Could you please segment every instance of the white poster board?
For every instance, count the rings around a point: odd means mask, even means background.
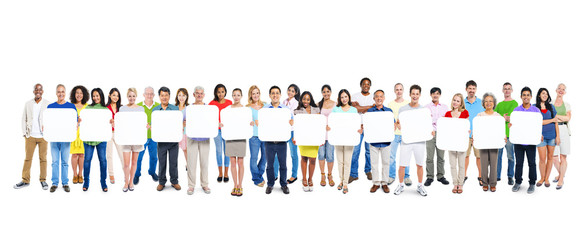
[[[350,146],[355,146],[359,144],[360,140],[360,135],[358,132],[361,126],[361,116],[357,113],[333,113],[335,112],[329,114],[328,121],[328,126],[330,127],[330,131],[328,131],[328,140],[331,145]]]
[[[294,118],[294,138],[296,145],[303,146],[319,146],[324,144],[326,139],[326,129],[327,121],[326,116],[318,114],[297,114]]]
[[[190,138],[212,138],[217,137],[218,133],[219,121],[219,110],[217,106],[211,105],[189,105],[186,109],[186,135]]]
[[[226,140],[231,140],[248,139],[253,136],[253,126],[249,124],[253,121],[251,108],[247,107],[239,107],[235,108],[227,107],[220,112],[220,118],[223,125],[222,130],[222,138]]]
[[[151,136],[153,141],[158,142],[180,142],[183,137],[183,119],[184,119],[182,111],[170,110],[167,111],[153,111],[151,118]]]
[[[110,110],[106,109],[84,109],[80,114],[81,122],[79,127],[80,139],[84,141],[93,141],[97,142],[110,141],[112,137],[112,126],[110,122],[112,118],[112,114]]]
[[[437,148],[442,150],[453,151],[458,151],[462,152],[467,150],[469,142],[470,128],[470,123],[468,119],[452,118],[441,117],[438,120],[436,125],[437,129],[436,142]]]
[[[515,111],[511,113],[510,122],[512,125],[510,128],[509,136],[510,140],[513,144],[538,145],[541,141],[542,133],[542,114],[534,112],[527,112]]]
[[[504,117],[498,116],[478,116],[473,119],[473,142],[474,146],[478,149],[499,149],[505,146],[506,131],[505,128],[505,121]]]
[[[289,109],[285,108],[263,108],[258,111],[258,136],[261,141],[277,141],[279,142],[284,141],[288,141],[291,137],[291,127],[289,122],[291,119],[291,114]]]
[[[364,141],[368,143],[374,143],[393,142],[395,135],[394,136],[395,123],[394,114],[391,112],[385,111],[387,112],[368,112],[362,115],[362,119],[364,131]]]
[[[77,114],[76,110],[68,108],[66,109],[49,108],[44,111],[43,122],[44,129],[43,133],[43,137],[46,141],[51,142],[71,142],[76,140],[77,134]]]
[[[146,113],[142,112],[117,112],[114,120],[115,124],[115,132],[114,139],[118,145],[142,145],[146,143],[147,139],[147,117]]]
[[[410,143],[423,142],[429,140],[433,138],[432,131],[433,133],[432,119],[430,110],[426,108],[421,108],[398,113],[401,127],[402,141],[405,143]]]

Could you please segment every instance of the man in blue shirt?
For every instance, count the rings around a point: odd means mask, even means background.
[[[373,185],[370,190],[371,194],[375,192],[381,187],[386,194],[390,192],[388,185],[389,172],[390,146],[391,142],[384,142],[380,143],[370,143],[371,169]],[[384,91],[380,89],[374,92],[374,97],[375,105],[367,110],[367,112],[382,112],[387,111],[394,112],[389,108],[385,107],[383,104],[385,97]],[[379,152],[381,156],[382,167],[381,176],[379,180],[378,162]]]
[[[482,105],[482,99],[477,98],[476,94],[477,90],[477,82],[471,80],[466,83],[466,90],[468,95],[464,101],[466,109],[469,113],[469,118],[471,131],[469,144],[468,148],[466,152],[465,167],[465,171],[466,175],[465,179],[467,179],[467,171],[469,164],[469,158],[471,153],[472,147],[476,158],[477,169],[478,167],[478,173],[482,172],[481,171],[480,158],[479,150],[473,146],[473,120],[477,115],[479,113],[485,110]],[[478,177],[479,182],[482,187],[483,183],[480,177]]]
[[[178,175],[177,160],[178,156],[179,148],[178,142],[158,142],[157,146],[157,150],[159,163],[159,173],[158,171],[159,184],[157,187],[157,191],[162,191],[164,188],[167,180],[166,175],[166,170],[168,164],[169,166],[170,181],[174,189],[178,190],[182,189],[178,182]],[[169,104],[170,94],[170,90],[166,87],[161,87],[159,90],[159,95],[161,104],[153,108],[152,111],[178,111],[179,109],[176,105]]]

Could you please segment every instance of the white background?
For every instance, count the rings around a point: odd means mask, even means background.
[[[574,238],[576,218],[581,215],[579,131],[581,65],[583,67],[582,3],[578,1],[292,1],[241,1],[5,1],[0,4],[0,80],[5,84],[1,100],[5,104],[2,128],[3,169],[1,190],[4,239],[17,236],[48,239],[112,238],[127,236],[144,239],[181,237],[218,239],[238,237],[297,239],[348,239],[382,237],[473,239],[514,238]],[[82,192],[81,185],[72,185],[71,193],[42,191],[38,182],[38,159],[34,157],[30,187],[16,191],[11,186],[20,180],[24,151],[20,122],[24,103],[33,97],[33,84],[44,83],[46,100],[55,101],[55,86],[62,82],[69,90],[78,83],[89,88],[100,87],[107,93],[111,87],[118,87],[124,97],[128,87],[137,87],[140,102],[144,87],[150,85],[157,89],[164,84],[172,90],[172,100],[178,87],[187,87],[190,95],[197,84],[207,88],[205,102],[211,101],[214,84],[225,83],[230,98],[232,88],[242,88],[246,100],[249,86],[256,83],[261,88],[263,101],[268,101],[267,92],[270,85],[277,84],[284,89],[291,83],[296,83],[302,91],[309,89],[319,101],[321,85],[332,84],[334,100],[341,87],[356,93],[362,77],[372,78],[371,92],[381,87],[387,94],[387,102],[394,98],[391,88],[397,82],[404,82],[406,90],[415,82],[423,87],[421,103],[429,103],[429,88],[439,86],[443,91],[442,101],[449,105],[453,93],[464,92],[466,80],[478,81],[478,97],[490,90],[502,101],[502,84],[509,80],[515,87],[514,98],[518,98],[520,88],[526,84],[536,92],[540,86],[549,88],[553,98],[556,85],[563,81],[568,87],[566,99],[573,107],[571,154],[564,190],[540,187],[533,195],[527,195],[525,187],[518,193],[512,193],[503,174],[497,193],[484,193],[478,185],[475,161],[472,156],[464,194],[452,195],[450,187],[434,181],[426,197],[420,197],[411,186],[401,195],[367,192],[372,185],[363,174],[364,159],[360,160],[360,179],[350,185],[350,193],[343,195],[333,188],[318,186],[320,172],[316,169],[314,193],[303,193],[300,180],[290,186],[291,195],[283,195],[278,187],[270,196],[252,184],[246,157],[243,198],[229,196],[233,183],[218,183],[213,144],[211,148],[209,169],[211,194],[206,196],[198,187],[193,197],[171,189],[155,192],[156,185],[147,175],[148,161],[144,160],[141,181],[134,192],[122,193],[122,170],[118,160],[114,160],[117,183],[110,186],[110,192],[102,193],[99,188],[97,157],[93,160],[90,191]],[[181,153],[179,161],[179,182],[186,188],[185,162]],[[334,180],[339,183],[337,168],[333,169]],[[446,162],[446,177],[451,180],[449,166]],[[50,185],[50,154],[48,176]]]

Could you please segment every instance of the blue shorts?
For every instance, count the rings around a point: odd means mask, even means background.
[[[552,146],[556,146],[555,139],[544,139],[541,143],[537,145],[537,147]]]
[[[329,144],[328,140],[326,140],[324,145],[320,146],[318,150],[318,160],[326,160],[326,162],[334,162],[334,146],[330,144]]]

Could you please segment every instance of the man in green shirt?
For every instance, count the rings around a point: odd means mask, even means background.
[[[513,111],[518,105],[516,101],[512,99],[511,95],[513,91],[511,83],[507,82],[503,84],[504,101],[501,102],[496,106],[495,111],[505,118],[506,123],[506,137],[509,138],[509,128],[510,116]],[[514,148],[512,143],[508,139],[505,146],[507,152],[508,166],[507,174],[509,186],[514,184],[513,176],[514,178],[514,168],[515,164],[514,155]],[[497,171],[498,181],[500,181],[501,172],[502,168],[502,157],[504,148],[500,148],[498,152],[498,162]]]
[[[157,168],[158,157],[157,148],[157,143],[151,139],[151,131],[149,128],[147,131],[147,141],[144,146],[144,150],[139,153],[137,166],[136,171],[134,178],[134,183],[136,186],[139,182],[139,178],[141,175],[141,165],[143,156],[147,148],[149,153],[150,163],[148,171],[148,174],[152,176],[153,181],[158,182],[159,180],[157,173],[156,174]],[[143,107],[147,116],[148,124],[151,124],[151,118],[152,112],[154,108],[161,105],[153,100],[155,94],[154,89],[149,86],[144,89],[144,95],[145,101],[136,104]]]

